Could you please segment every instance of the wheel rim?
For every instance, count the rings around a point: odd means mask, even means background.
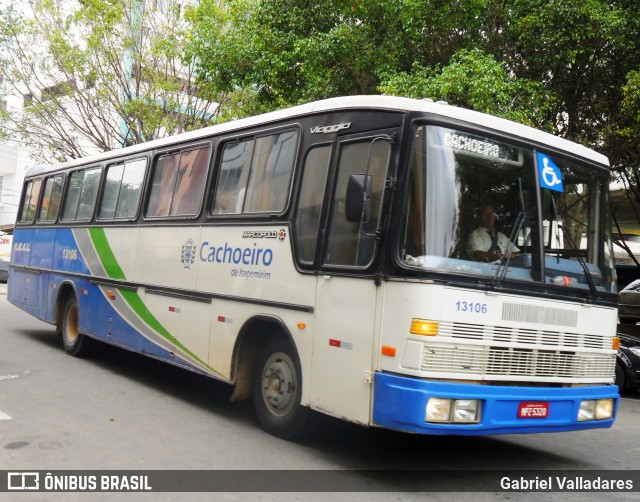
[[[266,362],[262,373],[261,386],[263,399],[267,407],[271,413],[277,416],[283,416],[289,413],[296,403],[296,399],[297,377],[294,364],[289,356],[280,352],[271,355]]]
[[[67,312],[67,316],[65,324],[65,335],[68,341],[72,344],[77,340],[78,336],[78,315],[77,317],[78,310],[76,304],[69,307]]]

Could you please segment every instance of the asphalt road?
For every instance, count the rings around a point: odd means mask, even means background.
[[[599,472],[611,470],[640,470],[640,394],[633,393],[623,397],[616,423],[612,429],[555,434],[517,435],[472,438],[418,436],[362,427],[322,417],[314,434],[295,443],[277,439],[260,430],[250,403],[229,402],[230,386],[109,346],[88,360],[66,356],[52,326],[38,321],[6,302],[5,285],[0,284],[0,470],[54,470],[211,471],[213,475],[237,470],[270,472],[269,492],[250,493],[251,500],[325,500],[326,496],[316,491],[333,491],[332,478],[341,487],[356,487],[356,492],[330,494],[337,500],[425,500],[422,491],[436,489],[429,499],[451,500],[451,491],[477,490],[480,494],[466,493],[455,495],[458,500],[506,500],[523,497],[528,500],[558,500],[558,494],[546,493],[513,494],[492,489],[500,473],[515,470],[548,470],[554,473],[576,470]],[[211,500],[208,494],[156,493],[152,494],[128,494],[127,500]],[[215,494],[215,499],[244,500],[252,487],[240,484],[233,491]],[[114,499],[114,494],[59,494],[60,500]],[[52,500],[54,493],[19,494],[23,500]],[[636,500],[637,494],[608,494],[605,498]],[[311,493],[290,492],[291,486],[299,487],[306,482]],[[424,470],[421,482],[413,482],[411,470]],[[584,494],[562,494],[562,500],[584,499]],[[467,473],[480,469],[489,471],[483,478]],[[0,493],[1,500],[16,500],[14,494]]]

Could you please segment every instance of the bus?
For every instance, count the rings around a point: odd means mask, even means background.
[[[612,427],[620,398],[613,384],[616,360],[617,299],[608,197],[609,159],[585,147],[517,123],[439,102],[384,96],[350,96],[325,100],[214,126],[69,162],[26,176],[15,228],[8,298],[15,306],[57,327],[65,351],[72,356],[88,356],[98,343],[112,344],[231,384],[233,400],[252,400],[261,426],[275,436],[288,439],[305,432],[316,412],[363,425],[423,434],[472,435],[550,432]],[[518,251],[489,261],[474,261],[469,251],[468,238],[476,228],[479,208],[491,206],[496,226]]]

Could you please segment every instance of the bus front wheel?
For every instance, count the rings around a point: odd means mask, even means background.
[[[263,428],[272,435],[285,439],[290,439],[298,435],[302,432],[307,421],[308,408],[300,404],[301,398],[301,372],[300,365],[297,355],[289,343],[283,338],[277,337],[267,339],[260,353],[256,367],[252,388],[252,397],[258,418]]]
[[[67,299],[64,308],[61,325],[61,331],[64,350],[68,354],[77,357],[83,357],[89,355],[93,349],[96,342],[92,339],[78,332],[79,324],[79,309],[77,299],[73,296]]]

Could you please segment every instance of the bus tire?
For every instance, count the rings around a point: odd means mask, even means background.
[[[281,337],[271,337],[266,340],[259,354],[252,384],[252,396],[255,409],[260,423],[265,430],[274,436],[284,439],[291,439],[301,434],[305,428],[309,411],[307,407],[301,405],[301,367],[296,353],[288,341]]]
[[[90,354],[93,350],[96,343],[93,339],[82,334],[78,330],[79,324],[78,320],[79,316],[79,311],[78,302],[75,296],[70,296],[65,303],[61,324],[61,332],[64,350],[68,354],[75,357],[84,357]]]

